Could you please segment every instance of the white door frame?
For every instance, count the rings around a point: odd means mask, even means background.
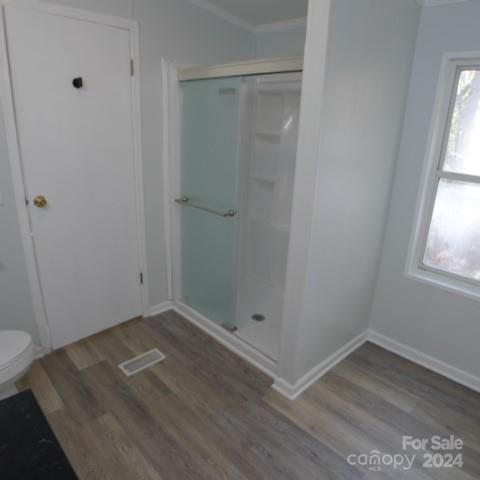
[[[139,268],[143,275],[143,283],[141,289],[143,316],[149,316],[148,278],[146,248],[146,240],[143,173],[141,135],[139,41],[138,23],[132,20],[40,2],[21,3],[14,0],[0,1],[1,14],[0,31],[0,68],[3,73],[0,77],[0,96],[5,123],[9,159],[14,190],[16,207],[18,216],[35,317],[44,354],[52,350],[51,334],[43,296],[30,219],[26,203],[26,191],[17,128],[6,40],[5,17],[5,6],[28,9],[43,13],[124,29],[130,32],[130,54],[135,66],[135,71],[132,81],[132,102],[135,182],[136,200],[136,215]]]

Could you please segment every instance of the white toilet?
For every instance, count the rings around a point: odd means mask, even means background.
[[[28,333],[20,331],[0,331],[0,399],[6,398],[12,394],[16,393],[15,382],[23,376],[29,369],[35,357],[35,348],[32,338]]]

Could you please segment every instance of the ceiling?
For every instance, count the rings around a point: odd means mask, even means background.
[[[243,23],[251,27],[272,23],[282,22],[307,16],[308,0],[189,0],[199,6],[206,7],[211,10],[217,10],[217,13],[229,16],[233,19],[237,19],[239,23]]]

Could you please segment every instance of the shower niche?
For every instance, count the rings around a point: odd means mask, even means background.
[[[271,362],[277,362],[279,355],[283,302],[292,206],[301,94],[301,60],[290,61],[292,71],[204,78],[189,78],[180,82],[180,153],[175,215],[178,226],[178,271],[176,300],[227,331]],[[186,76],[195,76],[193,71]]]

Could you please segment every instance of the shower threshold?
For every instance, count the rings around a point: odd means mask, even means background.
[[[271,361],[277,364],[277,360],[273,357],[267,352],[261,350],[253,343],[246,338],[242,336],[238,329],[234,332],[235,337],[239,338],[240,340]]]
[[[239,330],[232,332],[225,328],[225,325],[220,325],[196,310],[181,300],[175,300],[172,306],[174,310],[195,325],[208,333],[223,344],[223,345],[244,358],[273,378],[277,377],[278,361],[273,356],[252,344],[252,342],[245,338],[240,334]]]
[[[220,325],[226,330],[231,333],[233,333],[237,332],[238,328],[235,326],[228,325],[224,324]]]

